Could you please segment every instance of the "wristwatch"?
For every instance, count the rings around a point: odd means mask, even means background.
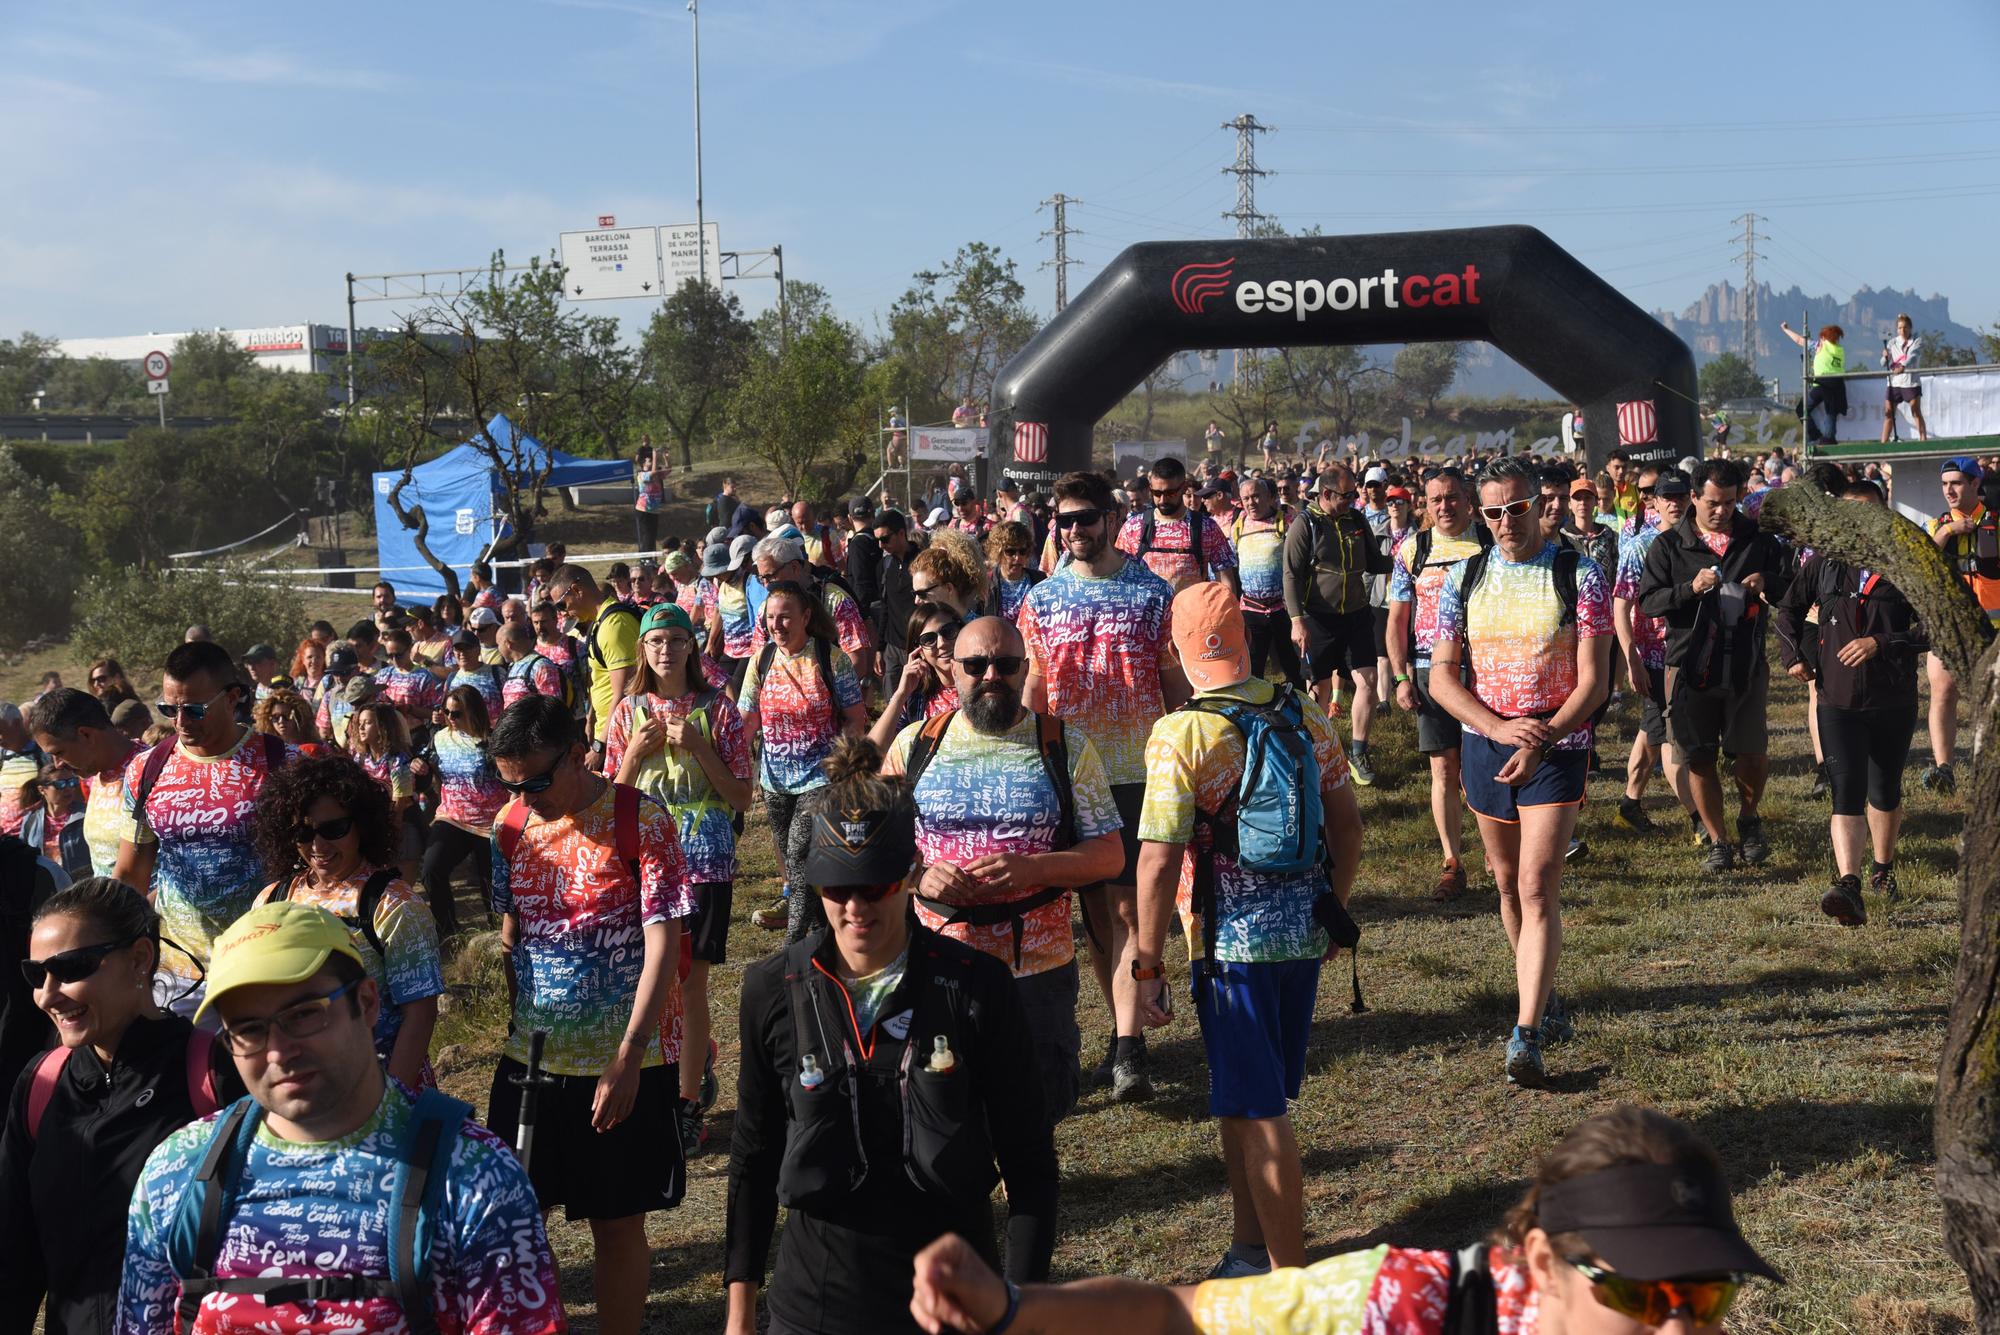
[[[1151,968],[1142,968],[1135,958],[1131,965],[1131,974],[1134,980],[1142,982],[1160,980],[1166,978],[1166,972],[1164,961]]]

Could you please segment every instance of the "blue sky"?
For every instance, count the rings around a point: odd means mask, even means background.
[[[702,0],[706,207],[727,248],[784,245],[789,275],[825,284],[842,313],[871,329],[916,271],[981,238],[1019,260],[1036,308],[1053,311],[1043,197],[1075,196],[1072,292],[1128,242],[1229,234],[1231,136],[1219,123],[1245,110],[1279,128],[1259,142],[1259,206],[1288,226],[1350,232],[1507,222],[1537,224],[1646,307],[1681,307],[1713,280],[1739,275],[1737,214],[1766,213],[1760,277],[1844,295],[1863,282],[1947,293],[1961,323],[2000,321],[2000,277],[1989,220],[2000,215],[2000,4],[1949,0],[1905,12],[1872,4],[1236,3],[946,3],[941,0]],[[693,220],[689,20],[682,0],[357,0],[328,6],[7,2],[0,10],[0,65],[9,101],[0,159],[0,328],[72,336],[342,319],[342,274],[477,264],[497,247],[521,258],[610,212],[626,225]],[[736,285],[753,310],[772,299],[769,282]],[[637,302],[595,306],[641,321]]]

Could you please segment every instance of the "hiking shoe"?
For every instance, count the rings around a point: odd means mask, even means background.
[[[719,1083],[715,1074],[715,1063],[718,1052],[718,1045],[712,1038],[709,1042],[702,1078],[700,1082],[697,1103],[700,1111],[704,1113],[713,1107],[719,1097]]]
[[[783,930],[787,925],[789,912],[788,901],[781,897],[774,906],[753,911],[749,917],[754,926],[767,930]]]
[[[1923,787],[1942,796],[1951,796],[1955,791],[1955,773],[1950,763],[1932,765],[1923,772],[1921,782]]]
[[[1809,791],[1809,798],[1816,800],[1823,800],[1830,797],[1830,785],[1826,764],[1822,762],[1815,767],[1814,776],[1814,781]]]
[[[1734,850],[1727,842],[1722,843],[1710,843],[1700,862],[1701,871],[1707,875],[1720,875],[1734,870],[1736,865]]]
[[[1551,991],[1538,1027],[1538,1032],[1543,1042],[1553,1044],[1567,1041],[1574,1036],[1573,1019],[1557,993]]]
[[[1620,802],[1618,809],[1619,820],[1630,829],[1641,834],[1651,834],[1656,832],[1656,827],[1647,814],[1640,799],[1625,797]]]
[[[1225,1251],[1219,1263],[1209,1272],[1208,1279],[1237,1279],[1267,1275],[1271,1272],[1268,1264],[1261,1267],[1239,1256],[1232,1249]]]
[[[1744,863],[1751,866],[1760,866],[1768,860],[1771,850],[1765,832],[1764,822],[1761,816],[1738,816],[1739,855]]]
[[[1122,1103],[1140,1102],[1150,1099],[1154,1093],[1154,1087],[1147,1072],[1143,1053],[1114,1063],[1112,1073],[1112,1093],[1114,1101]]]
[[[1509,1085],[1537,1089],[1546,1087],[1547,1081],[1540,1048],[1540,1037],[1537,1031],[1525,1029],[1517,1025],[1513,1030],[1506,1048],[1506,1077]]]
[[[1885,902],[1892,903],[1900,901],[1900,892],[1893,868],[1885,868],[1871,872],[1869,889]]]
[[[1348,760],[1350,777],[1358,786],[1369,787],[1374,785],[1376,777],[1365,751],[1351,751]]]
[[[1088,1072],[1091,1085],[1111,1084],[1113,1078],[1116,1050],[1115,1039],[1107,1048],[1103,1060]]]
[[[1460,898],[1467,890],[1467,878],[1462,864],[1456,861],[1446,861],[1443,866],[1431,896],[1435,902],[1449,902]]]
[[[1821,911],[1846,927],[1858,927],[1864,925],[1867,919],[1859,878],[1853,875],[1837,878],[1820,902]]]
[[[699,1155],[707,1139],[707,1130],[702,1107],[698,1101],[677,1100],[677,1120],[684,1160],[691,1160]]]
[[[1708,845],[1711,841],[1697,813],[1689,813],[1689,819],[1693,834],[1693,841],[1696,847],[1703,847]]]
[[[1566,862],[1580,862],[1588,859],[1589,853],[1588,843],[1580,838],[1572,836],[1569,842],[1564,856]]]

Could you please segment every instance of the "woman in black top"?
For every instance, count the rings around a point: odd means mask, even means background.
[[[725,1274],[730,1335],[751,1335],[779,1203],[789,1208],[767,1297],[770,1335],[911,1331],[912,1260],[939,1231],[960,1230],[990,1263],[997,1258],[990,1199],[994,1184],[1004,1180],[1009,1214],[1005,1273],[1020,1283],[1045,1276],[1053,1246],[1058,1169],[1028,1029],[1009,970],[998,960],[918,927],[909,907],[915,819],[906,794],[878,776],[881,754],[863,739],[844,739],[824,765],[833,781],[816,800],[802,879],[821,895],[829,925],[745,971],[741,1005],[742,1062],[730,1166]]]
[[[66,1058],[43,1057],[30,1064],[14,1086],[0,1137],[0,1335],[27,1335],[47,1293],[46,1335],[94,1335],[114,1328],[128,1210],[135,1183],[148,1155],[170,1132],[244,1093],[227,1054],[183,1018],[158,1011],[152,1003],[152,978],[158,959],[158,918],[141,894],[110,878],[89,878],[49,898],[36,914],[25,965],[37,1003],[54,1023]]]
[[[1807,559],[1774,613],[1782,663],[1795,679],[1816,683],[1816,714],[1832,802],[1832,839],[1837,866],[1836,879],[1821,900],[1822,911],[1846,926],[1860,926],[1867,920],[1860,875],[1863,856],[1873,851],[1869,889],[1886,902],[1898,898],[1893,854],[1902,820],[1902,778],[1917,710],[1917,666],[1928,641],[1908,601],[1879,574],[1817,553]],[[1881,488],[1866,480],[1846,484],[1843,500],[1884,505]],[[1806,622],[1807,610],[1819,606],[1818,623]]]

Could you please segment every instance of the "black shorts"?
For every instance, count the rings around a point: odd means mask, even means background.
[[[1889,409],[1900,403],[1920,404],[1922,389],[1920,385],[1908,387],[1888,386],[1887,391],[1886,404]]]
[[[1309,612],[1306,617],[1308,655],[1311,679],[1316,683],[1325,681],[1335,674],[1374,669],[1376,659],[1373,609],[1365,607],[1352,612],[1321,614]]]
[[[643,1069],[632,1115],[603,1134],[590,1126],[597,1076],[557,1076],[540,1091],[530,1169],[531,1185],[544,1212],[560,1204],[571,1221],[616,1219],[671,1208],[679,1203],[685,1191],[685,1169],[676,1117],[678,1066],[670,1064]],[[497,1065],[485,1124],[511,1146],[517,1141],[521,1089],[509,1078],[526,1070],[521,1063],[504,1056]]]
[[[1413,686],[1418,702],[1416,714],[1419,752],[1428,756],[1461,749],[1464,733],[1460,721],[1437,704],[1429,692],[1430,666],[1413,668]]]
[[[1378,661],[1387,657],[1388,610],[1386,605],[1372,608],[1376,657]]]
[[[695,904],[694,915],[683,923],[683,928],[689,935],[694,959],[716,964],[725,963],[733,900],[733,883],[696,883],[691,889]]]
[[[1015,979],[1039,1071],[1045,1117],[1051,1127],[1073,1111],[1080,1093],[1079,1054],[1082,1046],[1077,1017],[1080,974],[1074,958],[1058,968]]]
[[[1668,738],[1665,704],[1665,668],[1648,665],[1649,689],[1641,704],[1641,731],[1648,745],[1655,748],[1663,746]]]
[[[1125,866],[1118,875],[1108,878],[1104,884],[1128,886],[1136,885],[1137,867],[1140,846],[1138,835],[1139,821],[1145,793],[1145,783],[1111,785],[1111,795],[1122,822],[1121,839],[1125,856]]]
[[[1768,755],[1768,665],[1759,662],[1753,669],[1748,687],[1739,693],[1726,685],[1694,690],[1682,682],[1680,670],[1669,667],[1666,674],[1665,713],[1669,739],[1687,760],[1712,758],[1718,750],[1733,756]]]

